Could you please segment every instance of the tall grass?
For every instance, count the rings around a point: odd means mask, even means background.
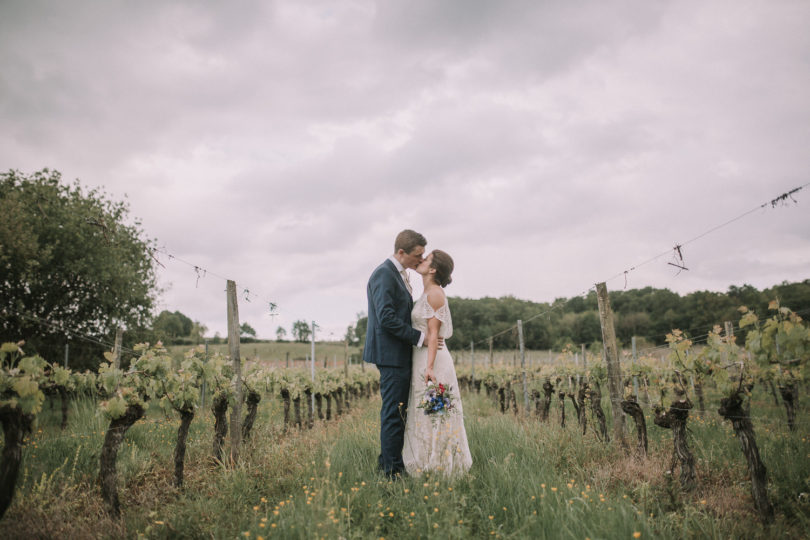
[[[371,538],[480,537],[507,538],[745,538],[801,537],[810,526],[808,505],[800,494],[810,491],[810,439],[807,422],[790,434],[779,409],[761,395],[752,407],[761,451],[770,473],[771,491],[780,516],[768,530],[759,524],[753,508],[745,464],[731,429],[712,412],[705,419],[691,418],[689,442],[697,458],[699,488],[684,494],[677,485],[677,475],[667,474],[672,450],[671,433],[649,423],[650,457],[643,461],[615,445],[599,442],[591,431],[583,437],[572,423],[561,429],[555,408],[548,423],[498,413],[492,400],[483,395],[465,394],[465,421],[474,462],[469,474],[454,480],[432,475],[389,482],[375,472],[379,441],[379,398],[354,402],[350,413],[335,422],[319,423],[311,430],[283,433],[277,400],[264,397],[254,432],[235,468],[210,465],[213,430],[210,411],[200,411],[191,426],[184,489],[171,488],[172,452],[179,421],[153,409],[128,432],[117,463],[124,518],[117,522],[106,517],[95,480],[105,424],[92,399],[73,402],[68,429],[60,433],[58,414],[46,408],[39,427],[24,452],[23,472],[17,498],[0,525],[0,537],[63,537],[236,538]]]

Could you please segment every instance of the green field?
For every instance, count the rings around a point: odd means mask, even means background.
[[[59,432],[58,409],[46,403],[37,429],[26,446],[16,499],[0,524],[1,538],[103,537],[192,538],[475,538],[802,538],[810,528],[810,430],[805,416],[809,400],[803,395],[798,432],[788,432],[782,412],[765,393],[756,393],[752,408],[761,454],[768,468],[771,498],[777,509],[777,521],[766,529],[759,523],[751,499],[745,463],[732,430],[711,411],[706,419],[691,418],[689,443],[697,460],[699,488],[683,494],[667,471],[672,453],[671,433],[648,422],[651,455],[645,461],[598,440],[591,430],[583,437],[570,419],[568,428],[559,428],[557,402],[553,404],[549,423],[497,413],[494,401],[483,394],[464,394],[466,423],[474,464],[468,475],[451,483],[439,477],[408,478],[391,484],[373,472],[377,454],[379,398],[355,401],[349,414],[330,422],[316,422],[314,429],[283,433],[279,400],[265,395],[253,435],[235,468],[212,467],[209,462],[213,433],[211,412],[202,410],[191,426],[184,490],[171,488],[172,454],[178,421],[154,409],[128,432],[119,454],[118,468],[123,517],[118,522],[107,517],[95,480],[105,424],[91,399],[72,401],[68,430]]]
[[[311,353],[311,344],[291,341],[278,342],[274,341],[263,341],[252,343],[240,343],[240,356],[247,360],[257,360],[274,367],[286,367],[289,356],[289,367],[305,367],[305,361]],[[359,363],[362,349],[358,346],[350,346],[346,348],[343,342],[316,342],[315,347],[316,366],[323,369],[325,361],[327,369],[336,365],[341,368],[347,356],[352,363]],[[551,362],[561,353],[544,350],[525,350],[525,359],[527,366]],[[520,364],[519,352],[515,350],[495,350],[492,360],[495,365],[512,366]],[[469,365],[471,361],[469,349],[458,348],[460,344],[449,341],[448,347],[457,365]],[[489,350],[477,350],[475,354],[475,364],[482,367],[489,364]],[[192,346],[188,345],[174,345],[167,347],[175,358],[181,358]],[[209,353],[229,354],[228,343],[209,344]],[[589,354],[589,361],[595,361],[593,355]],[[623,351],[626,356],[630,351]]]
[[[302,367],[311,353],[311,343],[291,342],[262,341],[253,343],[240,343],[240,357],[246,360],[258,360],[275,367],[285,367],[289,356],[289,367]],[[359,362],[360,348],[355,346],[345,347],[344,342],[315,342],[315,356],[317,360],[317,367],[322,368],[325,360],[329,369],[335,364],[342,366],[347,355],[354,364]],[[227,356],[229,352],[228,343],[209,344],[209,350],[211,354],[220,353]],[[168,348],[172,355],[179,358],[191,347],[187,345],[175,345]]]

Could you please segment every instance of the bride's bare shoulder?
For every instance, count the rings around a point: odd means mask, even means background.
[[[427,292],[427,300],[431,307],[435,310],[437,310],[444,306],[446,298],[444,291],[441,287],[431,287]]]

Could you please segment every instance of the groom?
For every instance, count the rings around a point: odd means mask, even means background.
[[[412,230],[404,230],[397,235],[393,254],[374,270],[367,285],[368,307],[367,332],[362,360],[376,365],[380,372],[380,388],[382,400],[380,437],[381,441],[381,452],[378,459],[378,467],[390,480],[405,471],[402,455],[407,407],[410,387],[413,346],[422,346],[425,335],[411,326],[411,313],[413,306],[412,292],[406,269],[413,269],[423,261],[426,243],[424,236]]]

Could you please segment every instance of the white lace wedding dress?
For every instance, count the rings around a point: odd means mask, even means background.
[[[437,472],[447,476],[453,476],[467,471],[471,467],[472,461],[463,420],[463,411],[457,379],[452,358],[446,345],[438,351],[434,364],[434,372],[437,382],[451,386],[451,393],[455,409],[444,419],[433,418],[417,407],[424,396],[426,388],[424,377],[427,365],[427,346],[414,348],[408,411],[406,422],[403,458],[406,470],[409,475],[418,476],[425,472]],[[415,303],[412,312],[412,327],[427,333],[427,321],[434,316],[442,322],[439,335],[446,340],[452,335],[452,320],[447,302],[438,310],[434,311],[427,300],[427,295],[423,294]]]

